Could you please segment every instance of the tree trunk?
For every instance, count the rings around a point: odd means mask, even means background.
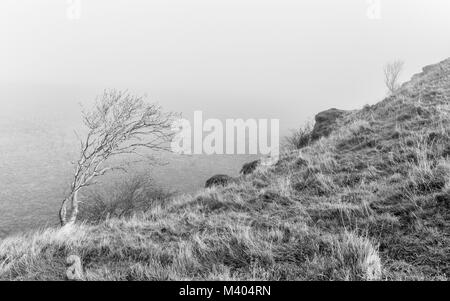
[[[73,193],[72,200],[72,208],[69,218],[66,223],[67,224],[74,224],[77,218],[78,212],[78,191],[76,191]]]
[[[70,194],[63,202],[59,214],[61,226],[64,226],[68,224],[72,224],[75,223],[78,213],[78,191],[75,191]],[[69,202],[71,209],[69,217],[68,215],[68,207],[67,209]]]
[[[62,227],[63,226],[66,224],[67,218],[67,206],[71,197],[72,196],[68,196],[62,203],[60,211],[59,212],[60,223]]]

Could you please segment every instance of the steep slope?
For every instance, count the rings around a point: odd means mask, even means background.
[[[129,219],[111,219],[99,225],[79,225],[62,229],[51,229],[22,236],[7,238],[0,243],[0,279],[64,279],[66,272],[65,258],[73,254],[80,256],[84,267],[84,279],[91,280],[235,279],[240,280],[397,280],[412,279],[447,280],[450,269],[450,114],[450,59],[427,67],[394,95],[373,106],[350,112],[337,119],[335,128],[328,137],[322,137],[304,148],[286,153],[275,166],[267,167],[261,166],[228,186],[205,189],[194,196],[182,196],[153,207],[147,214]]]

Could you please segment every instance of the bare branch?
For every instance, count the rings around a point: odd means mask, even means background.
[[[158,151],[164,151],[169,150],[169,143],[172,137],[171,124],[176,115],[172,113],[164,113],[159,105],[145,102],[143,97],[133,96],[127,91],[105,90],[102,96],[97,98],[92,110],[82,109],[82,120],[88,130],[86,137],[82,140],[76,132],[76,136],[80,141],[80,157],[76,163],[70,196],[74,195],[82,188],[95,184],[94,179],[113,170],[121,170],[126,171],[125,167],[114,164],[107,160],[113,156],[124,155],[137,155],[145,157],[141,152]],[[77,201],[72,196],[72,207],[77,207]]]
[[[399,89],[400,85],[398,81],[399,81],[399,76],[402,71],[404,65],[403,61],[398,60],[391,63],[388,63],[384,68],[385,82],[386,86],[388,89],[390,94],[393,94]]]

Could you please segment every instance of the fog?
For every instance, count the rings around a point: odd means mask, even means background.
[[[329,108],[354,109],[379,101],[385,96],[382,69],[386,62],[396,59],[403,59],[406,65],[401,80],[406,80],[424,66],[447,58],[450,54],[449,23],[450,4],[448,0],[411,1],[315,0],[305,1],[269,0],[155,0],[149,1],[127,0],[71,0],[1,0],[0,5],[0,194],[0,235],[47,222],[62,198],[71,170],[70,162],[76,154],[73,130],[81,125],[78,102],[87,103],[107,88],[125,89],[158,102],[167,110],[181,112],[185,118],[192,118],[193,112],[200,110],[206,118],[279,118],[281,134],[300,126],[317,112]],[[153,173],[159,182],[185,192],[194,191],[213,173],[236,173],[247,157],[210,161],[198,158],[166,166]]]
[[[325,0],[296,1],[278,0],[201,0],[157,0],[149,1],[125,0],[22,1],[7,0],[0,3],[0,35],[2,39],[0,50],[0,82],[3,90],[8,87],[8,95],[0,100],[2,107],[14,100],[25,88],[30,94],[23,101],[40,103],[39,92],[33,98],[33,89],[68,89],[56,101],[67,103],[92,98],[106,88],[127,88],[138,93],[146,93],[169,109],[179,111],[190,117],[194,110],[201,110],[212,118],[232,117],[279,118],[282,129],[295,128],[316,112],[330,107],[353,108],[378,101],[385,95],[381,68],[387,61],[398,58],[406,61],[404,79],[419,71],[422,66],[445,58],[450,54],[449,23],[450,4],[447,0],[416,1],[406,0],[380,1],[379,19],[370,18],[370,9],[378,1],[350,0],[339,1]],[[73,12],[79,2],[80,10]]]

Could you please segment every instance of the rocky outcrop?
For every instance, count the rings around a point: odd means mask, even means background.
[[[214,186],[225,186],[233,181],[234,181],[234,179],[228,175],[218,174],[219,175],[215,175],[207,180],[205,184],[205,188],[210,188]]]
[[[314,141],[319,139],[322,137],[327,137],[336,127],[338,119],[342,117],[348,113],[347,111],[333,108],[328,110],[320,112],[315,117],[315,124],[313,129],[311,133],[311,140]]]

